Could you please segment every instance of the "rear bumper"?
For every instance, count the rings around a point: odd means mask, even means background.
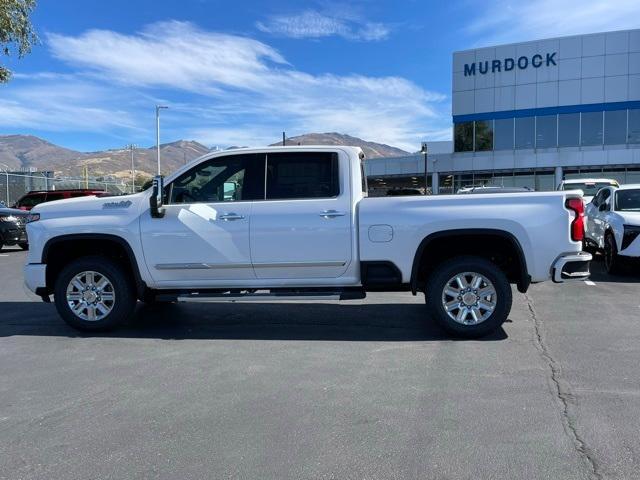
[[[555,283],[562,283],[571,280],[585,280],[589,278],[590,274],[589,268],[592,259],[592,255],[586,252],[580,252],[578,253],[561,255],[555,262],[552,269],[552,278]]]
[[[24,267],[24,273],[25,285],[33,292],[39,294],[39,292],[46,288],[46,264],[26,264]]]

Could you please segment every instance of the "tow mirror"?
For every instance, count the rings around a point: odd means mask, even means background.
[[[164,181],[163,177],[159,175],[159,176],[154,177],[153,181],[152,190],[152,194],[150,198],[150,213],[153,218],[162,218],[164,215],[163,203]]]

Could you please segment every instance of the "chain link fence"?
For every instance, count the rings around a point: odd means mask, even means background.
[[[3,172],[0,171],[0,202],[7,206],[11,206],[21,197],[28,192],[36,190],[41,191],[50,191],[68,189],[97,189],[106,191],[111,194],[116,195],[127,193],[131,193],[131,184],[119,181],[72,177],[53,177],[50,172],[35,172],[31,173]]]

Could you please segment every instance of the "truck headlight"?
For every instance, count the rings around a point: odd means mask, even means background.
[[[640,233],[640,226],[624,225],[624,231],[621,249],[625,249],[637,238]]]
[[[14,215],[10,215],[8,216],[4,216],[0,217],[0,221],[5,222],[17,223],[18,220],[17,217],[13,216]]]
[[[40,214],[38,213],[30,213],[26,218],[26,223],[30,223],[32,222],[39,221],[40,219]]]

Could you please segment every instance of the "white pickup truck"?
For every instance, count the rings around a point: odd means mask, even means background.
[[[511,282],[523,293],[532,282],[588,278],[591,255],[582,252],[583,206],[580,192],[561,192],[368,198],[362,151],[354,147],[305,146],[236,150],[206,154],[166,178],[156,177],[153,187],[139,194],[106,198],[84,197],[38,205],[31,213],[27,226],[30,248],[24,272],[26,285],[46,302],[53,294],[58,313],[73,327],[88,330],[111,329],[132,315],[136,302],[188,301],[211,302],[223,301],[297,299],[362,299],[368,291],[399,291],[424,292],[426,299],[425,319],[433,319],[453,334],[469,337],[482,336],[498,328],[508,317],[512,300]]]

